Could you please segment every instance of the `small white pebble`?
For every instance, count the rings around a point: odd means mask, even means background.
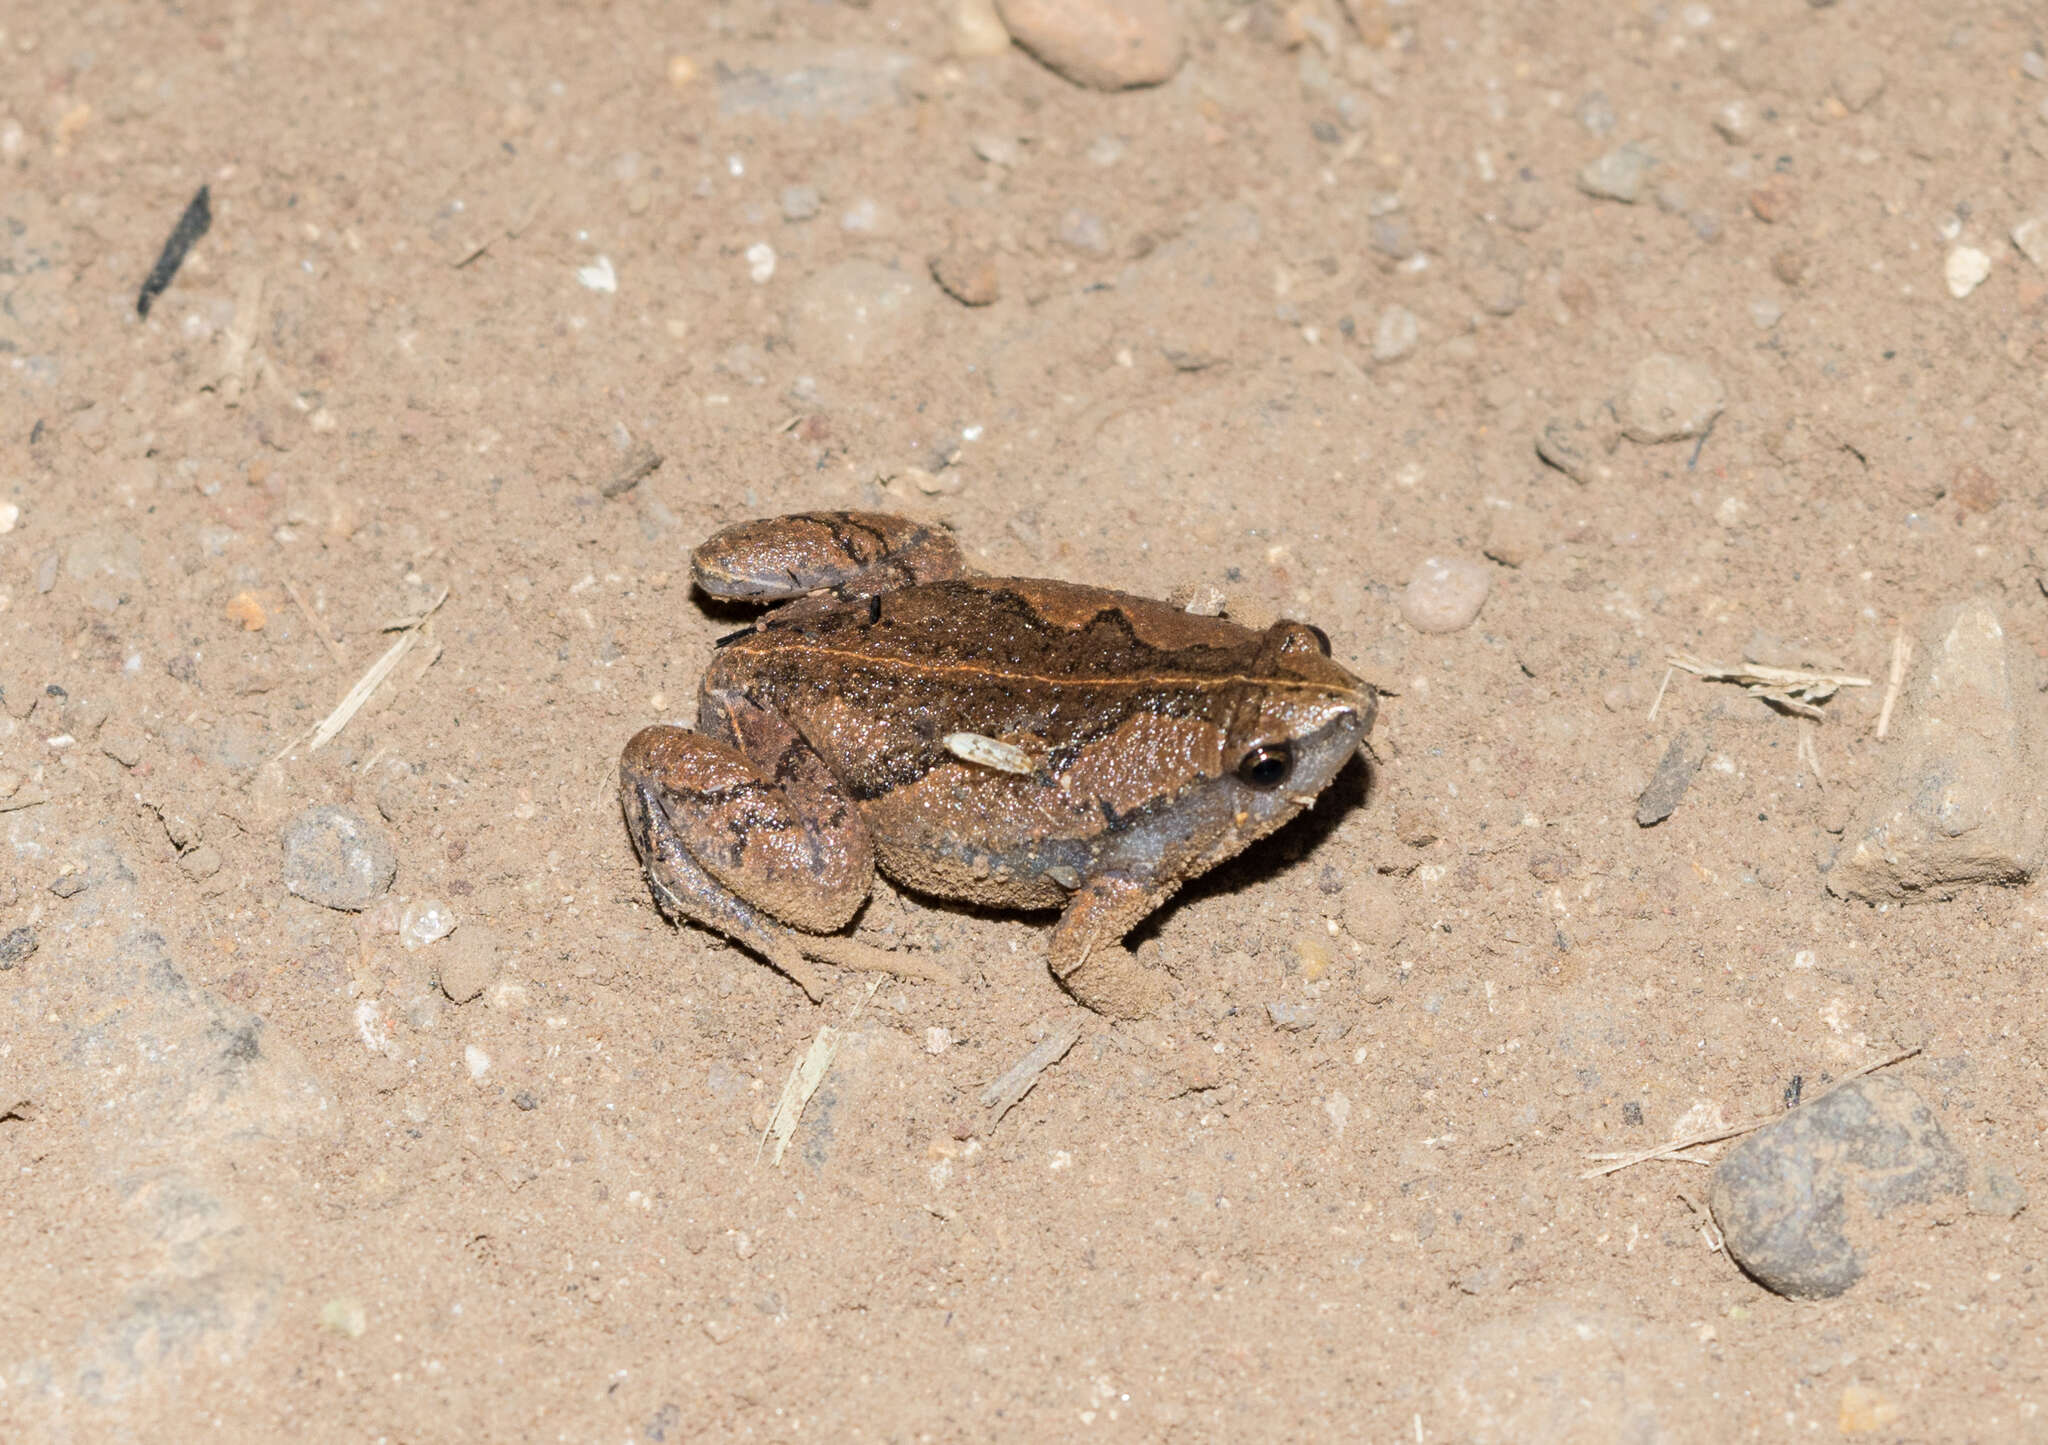
[[[947,1029],[938,1025],[925,1029],[925,1048],[928,1053],[934,1055],[943,1054],[951,1044],[951,1036]]]
[[[1415,630],[1427,633],[1448,633],[1460,630],[1474,622],[1490,590],[1491,574],[1484,565],[1464,559],[1428,557],[1420,562],[1407,585],[1400,604],[1403,617]]]
[[[763,284],[772,277],[776,269],[777,257],[773,247],[765,242],[757,242],[747,248],[744,254],[750,278],[755,284]]]
[[[576,277],[585,288],[603,294],[611,294],[617,291],[616,275],[612,264],[607,256],[600,255],[591,264],[577,268]]]
[[[1944,276],[1950,294],[1957,299],[1963,299],[1973,292],[1990,274],[1992,263],[1990,256],[1975,247],[1957,246],[1948,253],[1944,263]]]
[[[0,534],[9,533],[14,529],[18,522],[20,514],[20,509],[18,505],[13,503],[0,503]]]
[[[492,1063],[490,1055],[479,1046],[472,1044],[464,1047],[464,1061],[472,1079],[481,1079],[490,1068]]]
[[[423,899],[407,905],[402,916],[399,931],[401,943],[408,949],[416,949],[435,942],[454,931],[458,921],[451,908],[439,899]]]

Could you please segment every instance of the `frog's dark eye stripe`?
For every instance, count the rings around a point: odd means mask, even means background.
[[[1323,656],[1328,657],[1332,656],[1332,646],[1331,641],[1326,632],[1318,626],[1311,624],[1302,624],[1314,637]]]
[[[1292,745],[1286,741],[1258,744],[1246,753],[1237,770],[1239,778],[1250,786],[1264,790],[1275,788],[1284,782],[1291,772],[1293,757]]]

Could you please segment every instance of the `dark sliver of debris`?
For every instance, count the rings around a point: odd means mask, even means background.
[[[1711,748],[1711,734],[1704,728],[1683,731],[1671,741],[1648,786],[1639,797],[1636,820],[1641,827],[1654,826],[1669,817],[1685,794]]]
[[[207,232],[211,223],[209,188],[203,184],[185,210],[164,245],[154,266],[142,285],[137,300],[138,316],[146,318],[156,297],[169,286],[190,250]]]

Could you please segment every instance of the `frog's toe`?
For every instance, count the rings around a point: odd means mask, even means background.
[[[1164,971],[1144,965],[1131,951],[1117,946],[1094,951],[1084,963],[1059,978],[1064,987],[1081,1003],[1100,1014],[1121,1019],[1138,1019],[1153,1016],[1165,1007],[1170,998]]]

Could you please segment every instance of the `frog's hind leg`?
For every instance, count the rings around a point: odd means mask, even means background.
[[[692,554],[693,579],[707,594],[724,599],[765,602],[781,601],[819,592],[835,592],[844,597],[868,596],[919,583],[948,580],[966,575],[969,569],[953,535],[942,527],[884,513],[838,511],[805,513],[744,522],[725,528],[699,546]]]
[[[621,758],[621,796],[627,824],[657,898],[670,916],[690,918],[754,949],[818,998],[823,985],[802,958],[804,942],[787,926],[827,934],[848,923],[873,885],[873,849],[859,815],[817,755],[779,718],[741,699],[706,699],[707,720],[723,721],[725,738],[671,726],[648,727],[631,740]]]

